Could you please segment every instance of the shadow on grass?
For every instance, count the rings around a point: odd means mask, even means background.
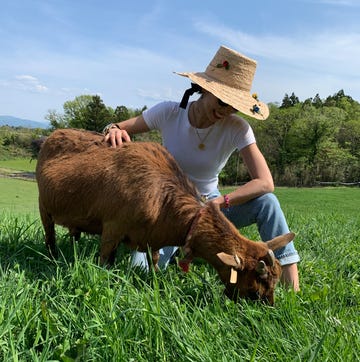
[[[11,225],[1,225],[0,233],[0,263],[2,270],[16,268],[22,270],[27,276],[43,278],[43,276],[51,277],[56,271],[56,266],[65,268],[74,263],[78,257],[89,256],[93,254],[97,241],[95,240],[90,243],[85,240],[80,240],[77,245],[70,242],[70,237],[64,234],[58,237],[58,244],[60,257],[56,260],[52,260],[49,256],[45,246],[42,228],[36,225],[36,222],[27,224],[22,221],[15,220]],[[80,255],[76,254],[81,250]]]
[[[78,262],[94,266],[100,270],[107,270],[112,278],[125,277],[139,290],[156,287],[163,293],[167,293],[171,287],[178,291],[177,295],[184,303],[199,306],[210,305],[214,298],[214,292],[223,292],[220,284],[214,287],[215,272],[207,264],[200,260],[196,260],[189,273],[184,273],[177,267],[177,258],[172,263],[166,270],[162,270],[156,273],[152,271],[148,272],[144,269],[131,267],[129,248],[123,244],[119,245],[114,266],[107,268],[99,267],[99,255],[100,237],[83,234],[78,242],[72,242],[70,236],[64,228],[57,229],[57,245],[59,253],[57,260],[51,260],[45,246],[43,229],[39,220],[21,219],[4,217],[0,224],[0,267],[3,274],[12,269],[23,272],[26,278],[33,280],[44,280],[59,276],[59,272],[64,276],[70,273]]]
[[[33,277],[47,275],[51,276],[54,271],[56,266],[66,268],[73,265],[78,260],[86,260],[98,264],[98,252],[100,241],[99,236],[92,236],[83,234],[78,242],[73,242],[70,236],[65,229],[58,227],[56,234],[59,257],[55,260],[51,259],[46,248],[44,234],[41,224],[39,220],[30,220],[30,218],[3,217],[0,224],[0,265],[3,270],[16,267],[33,276]],[[125,249],[121,253],[126,254]]]

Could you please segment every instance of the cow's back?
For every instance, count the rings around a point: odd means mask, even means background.
[[[161,211],[169,201],[169,195],[174,198],[191,195],[196,199],[197,194],[196,190],[180,169],[171,155],[160,145],[155,143],[137,142],[125,143],[122,147],[114,148],[110,147],[104,142],[103,135],[92,132],[68,129],[54,131],[44,143],[40,152],[36,171],[39,190],[39,199],[40,211],[45,212],[52,216],[54,222],[78,230],[101,234],[104,222],[110,223],[114,220],[130,220],[128,212],[132,213],[131,222],[154,223]]]
[[[37,165],[41,165],[43,161],[67,154],[79,153],[93,147],[101,147],[105,148],[110,146],[107,143],[103,142],[103,135],[96,132],[74,129],[59,129],[52,132],[50,136],[46,138],[42,145],[38,157]]]

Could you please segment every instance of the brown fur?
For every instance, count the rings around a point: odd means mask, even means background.
[[[146,251],[149,246],[154,252],[167,245],[184,246],[186,237],[197,214],[201,210],[200,215],[194,225],[187,245],[193,256],[205,259],[216,269],[225,285],[227,295],[235,300],[238,296],[266,300],[272,304],[275,285],[281,273],[281,268],[277,260],[274,266],[270,266],[267,256],[269,245],[274,249],[282,246],[291,240],[291,234],[269,244],[251,241],[242,236],[217,207],[211,203],[204,205],[199,200],[197,190],[180,169],[174,159],[161,145],[154,143],[126,143],[120,148],[111,148],[105,143],[101,134],[85,131],[67,129],[54,131],[43,144],[39,156],[36,173],[39,190],[39,205],[41,218],[45,232],[45,241],[51,255],[56,256],[55,233],[54,224],[64,225],[77,237],[83,232],[101,235],[100,258],[102,263],[113,262],[118,244],[122,241],[127,243],[133,250]],[[229,283],[231,266],[225,263],[216,255],[221,252],[238,256],[242,265],[236,265],[238,276],[236,284]],[[266,262],[266,274],[260,275],[257,269],[260,259]],[[156,252],[154,258],[156,263]]]

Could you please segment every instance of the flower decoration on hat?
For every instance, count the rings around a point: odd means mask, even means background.
[[[254,104],[252,108],[251,107],[251,111],[254,115],[255,113],[261,115],[262,115],[260,108],[260,106],[258,104]],[[258,100],[259,102],[258,97],[257,93],[253,93],[252,96],[257,102]]]
[[[219,63],[215,66],[218,68],[225,68],[227,71],[230,67],[230,65],[228,61],[226,60],[225,60],[221,63]]]
[[[254,104],[251,110],[253,113],[261,114],[260,107],[258,105]]]

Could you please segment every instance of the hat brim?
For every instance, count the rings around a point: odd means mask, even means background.
[[[206,73],[202,72],[191,73],[175,72],[175,74],[186,77],[206,90],[210,92],[215,96],[231,106],[235,109],[244,114],[256,119],[261,120],[267,119],[269,115],[269,109],[266,104],[257,100],[246,91],[243,91],[237,88],[231,87],[218,81],[208,76]],[[254,111],[255,109],[259,111]]]

